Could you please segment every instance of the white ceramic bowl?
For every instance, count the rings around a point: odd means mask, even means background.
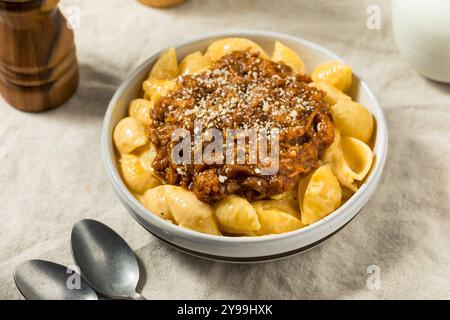
[[[113,96],[105,116],[102,137],[102,150],[109,178],[120,200],[134,218],[151,233],[175,248],[200,257],[229,262],[258,262],[278,259],[302,252],[324,241],[339,231],[356,216],[373,194],[382,174],[387,151],[387,127],[383,112],[376,98],[370,88],[355,74],[350,94],[353,98],[366,106],[373,114],[377,122],[376,139],[374,148],[375,160],[373,171],[358,191],[343,205],[333,213],[321,220],[304,228],[284,234],[255,237],[222,237],[204,234],[177,226],[166,221],[151,213],[138,202],[129,191],[123,182],[118,172],[117,157],[112,138],[114,128],[119,121],[126,116],[129,102],[140,96],[142,83],[146,78],[154,62],[160,55],[161,51],[153,55],[129,75]],[[204,51],[210,43],[217,39],[234,36],[245,37],[254,41],[263,47],[268,53],[272,52],[275,40],[279,40],[300,54],[308,67],[308,72],[317,64],[331,60],[342,60],[338,56],[318,45],[292,36],[270,32],[243,31],[211,35],[175,46],[179,59],[195,51]]]

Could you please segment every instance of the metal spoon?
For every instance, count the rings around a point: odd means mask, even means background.
[[[86,219],[80,221],[73,227],[71,237],[72,254],[75,262],[80,268],[82,274],[92,287],[98,292],[108,297],[118,299],[124,299],[147,300],[142,295],[136,292],[136,288],[139,278],[139,269],[137,260],[132,250],[129,246],[117,233],[107,226],[95,220]]]
[[[19,290],[26,299],[31,300],[97,300],[98,298],[95,292],[81,276],[79,273],[62,265],[47,261],[39,260],[29,260],[17,266],[14,272],[14,280]]]

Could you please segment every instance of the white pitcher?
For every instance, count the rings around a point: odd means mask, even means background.
[[[421,74],[431,79],[442,82],[450,83],[450,0],[392,0],[392,17],[395,40],[402,56]]]

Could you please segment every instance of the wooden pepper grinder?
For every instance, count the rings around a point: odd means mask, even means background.
[[[73,33],[67,26],[66,20],[57,7],[59,0],[0,0],[0,93],[12,106],[25,111],[38,112],[54,108],[66,102],[74,93],[78,84],[78,68]]]

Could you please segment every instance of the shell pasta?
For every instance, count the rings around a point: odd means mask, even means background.
[[[241,234],[258,230],[261,228],[258,216],[253,206],[247,200],[235,195],[231,195],[215,204],[215,214],[219,223],[219,228],[224,232]]]
[[[193,193],[179,187],[167,185],[163,185],[147,191],[144,195],[143,204],[150,210],[163,217],[173,221],[179,225],[190,229],[209,234],[218,235],[222,235],[218,228],[212,207],[197,199]]]
[[[118,166],[123,182],[148,211],[170,223],[199,232],[217,236],[260,236],[290,232],[318,222],[337,210],[365,181],[371,171],[374,155],[371,147],[376,126],[373,116],[365,106],[353,100],[350,93],[353,75],[351,67],[339,61],[329,61],[316,66],[306,66],[301,54],[277,40],[272,51],[246,38],[225,38],[212,42],[204,52],[193,52],[179,59],[174,47],[164,51],[149,72],[148,77],[142,84],[143,94],[130,102],[127,116],[118,122],[113,133],[113,139],[118,155]],[[217,104],[223,108],[223,122],[230,128],[240,128],[234,121],[249,118],[251,122],[285,134],[278,156],[280,169],[275,173],[262,174],[266,164],[258,153],[256,163],[249,163],[250,155],[245,153],[244,163],[225,163],[203,161],[195,164],[177,163],[170,152],[174,150],[173,132],[181,127],[185,132],[199,134],[191,124],[200,119],[207,119],[208,129],[219,129],[217,112],[213,111]],[[179,149],[175,155],[182,156],[194,149],[195,140],[190,140],[185,148]],[[205,129],[198,135],[202,138],[208,134]],[[247,113],[240,111],[243,105],[248,106]],[[208,150],[201,142],[200,151]],[[213,104],[208,99],[215,93]],[[313,70],[309,76],[306,70]]]

